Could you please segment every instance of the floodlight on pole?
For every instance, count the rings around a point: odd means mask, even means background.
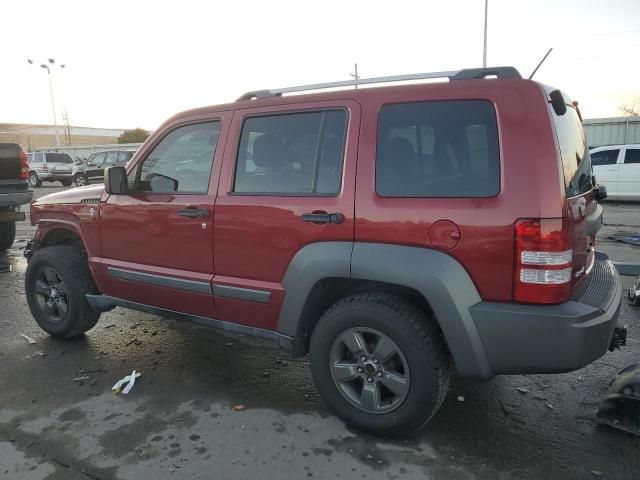
[[[47,70],[49,85],[49,90],[51,103],[51,107],[53,116],[56,145],[59,148],[60,146],[57,118],[56,114],[53,88],[52,79],[52,71],[49,65],[42,63],[40,67]],[[55,59],[49,58],[47,60],[50,65],[55,65]],[[27,61],[31,66],[35,62],[31,59],[27,59]],[[65,64],[57,65],[62,69],[67,65]]]

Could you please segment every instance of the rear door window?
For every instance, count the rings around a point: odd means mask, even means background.
[[[61,153],[47,153],[47,163],[54,163],[73,164],[73,160],[72,159],[69,155]]]
[[[640,163],[640,149],[636,149],[628,148],[626,150],[624,162],[626,164]]]
[[[323,111],[283,114],[248,118],[244,121],[237,160],[234,185],[234,192],[245,194],[272,195],[336,195],[340,188],[347,115],[345,110],[328,110]]]
[[[411,103],[384,106],[379,117],[376,163],[376,190],[379,195],[387,197],[491,197],[497,195],[500,189],[500,173],[497,122],[495,110],[491,102],[480,100],[463,100],[459,101],[438,101]]]
[[[609,165],[616,164],[618,157],[619,153],[619,149],[613,149],[609,150],[605,150],[596,152],[590,154],[591,160],[593,166],[605,165]]]

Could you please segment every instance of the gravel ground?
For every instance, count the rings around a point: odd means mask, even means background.
[[[578,371],[561,375],[504,376],[482,383],[456,379],[441,410],[428,427],[415,436],[401,440],[382,440],[351,431],[329,414],[313,388],[306,359],[295,362],[257,340],[229,336],[178,321],[120,309],[104,314],[95,329],[81,338],[62,342],[46,336],[32,320],[24,296],[23,277],[26,264],[20,252],[32,229],[27,223],[19,225],[17,245],[0,261],[0,385],[0,479],[46,479],[234,478],[457,479],[637,479],[640,471],[640,440],[594,424],[599,400],[613,376],[626,365],[639,361],[640,311],[623,304],[620,322],[629,326],[629,345]],[[637,256],[637,248],[605,240],[610,229],[640,230],[640,216],[636,205],[605,204],[606,226],[598,243],[614,260],[629,261]],[[129,396],[114,396],[109,391],[114,382],[135,368],[143,374]],[[36,195],[61,190],[53,186],[42,186]],[[31,336],[37,343],[29,344],[20,334]],[[625,288],[633,280],[624,276]]]

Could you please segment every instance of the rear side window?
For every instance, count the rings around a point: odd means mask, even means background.
[[[499,194],[500,184],[498,137],[495,109],[490,102],[479,100],[438,101],[390,105],[383,107],[379,118],[376,163],[376,190],[379,195],[387,197],[491,197]]]
[[[570,197],[586,193],[593,188],[591,159],[585,139],[581,122],[575,108],[567,104],[566,112],[561,115],[556,114],[554,110],[550,108],[555,127],[560,150],[565,182],[566,195]]]
[[[72,158],[69,155],[60,153],[48,153],[46,154],[47,158],[47,163],[57,163],[72,164],[73,162]]]
[[[596,152],[590,154],[591,160],[593,166],[605,165],[609,165],[616,164],[619,153],[619,149],[614,149],[612,150],[607,150]]]
[[[249,118],[244,121],[237,158],[234,186],[234,192],[248,194],[273,195],[336,195],[340,189],[347,115],[345,110],[328,110],[322,111],[286,114]]]
[[[640,149],[631,149],[627,148],[625,155],[624,163],[627,164],[636,163],[640,163]]]

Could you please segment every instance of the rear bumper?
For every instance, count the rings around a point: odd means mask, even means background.
[[[38,172],[38,176],[39,180],[46,181],[72,180],[73,176],[72,172]]]
[[[587,365],[602,356],[610,346],[620,309],[622,288],[618,273],[606,255],[597,252],[594,267],[585,290],[580,297],[558,305],[546,306],[481,302],[470,308],[471,314],[483,344],[492,370],[494,374],[551,373],[572,371]]]
[[[29,190],[24,191],[17,191],[5,193],[0,192],[0,207],[12,207],[30,203],[33,197],[33,192]]]

